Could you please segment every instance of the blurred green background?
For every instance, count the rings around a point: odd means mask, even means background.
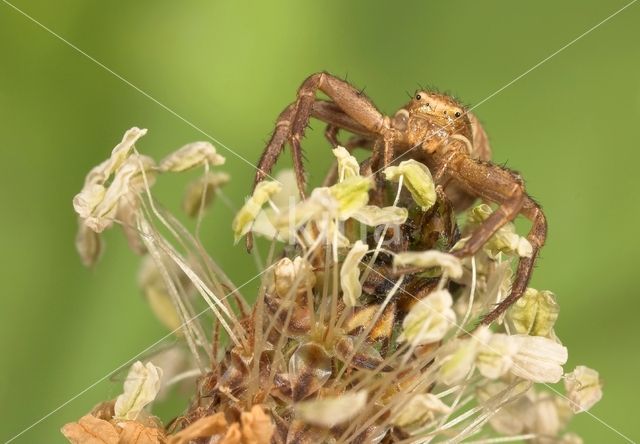
[[[253,163],[257,160],[276,118],[307,74],[326,69],[364,88],[384,112],[393,113],[421,83],[452,92],[469,104],[476,104],[626,4],[622,1],[454,2],[289,1],[278,2],[15,0],[14,5]],[[166,334],[135,287],[138,259],[128,251],[120,232],[107,233],[107,250],[94,270],[83,269],[72,245],[77,224],[70,204],[88,169],[106,157],[126,129],[134,125],[150,129],[137,148],[157,158],[187,142],[207,139],[204,135],[4,3],[0,2],[0,168],[1,174],[0,265],[0,439],[6,441]],[[495,160],[522,171],[531,193],[545,206],[551,231],[532,285],[557,292],[563,310],[556,330],[571,352],[567,370],[580,363],[599,369],[606,385],[604,399],[591,413],[633,439],[640,438],[637,416],[640,357],[638,353],[638,221],[640,217],[637,176],[640,153],[636,135],[640,113],[640,4],[628,8],[474,110],[491,136]],[[211,252],[239,285],[255,275],[253,263],[240,246],[234,248],[230,227],[232,213],[220,204],[206,220],[206,239]],[[64,442],[58,431],[64,423],[80,417],[99,401],[119,394],[121,384],[103,381],[15,440],[24,443]],[[249,190],[254,169],[219,146],[233,180],[226,193],[239,205]],[[583,413],[570,426],[590,443],[624,442],[621,437],[594,418]],[[312,182],[318,180],[331,158],[317,122],[306,143]],[[185,184],[162,188],[163,202],[177,202]]]

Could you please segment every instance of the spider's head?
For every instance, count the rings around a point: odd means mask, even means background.
[[[443,94],[423,91],[417,91],[410,102],[397,113],[394,118],[394,125],[405,132],[408,143],[415,144],[422,142],[423,148],[432,153],[437,147],[442,146],[442,142],[456,133],[471,139],[471,125],[464,108],[451,97]]]

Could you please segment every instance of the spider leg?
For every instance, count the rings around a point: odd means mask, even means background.
[[[320,72],[312,75],[305,80],[298,91],[296,101],[290,105],[281,113],[276,124],[276,128],[268,144],[258,165],[258,170],[255,177],[254,187],[259,182],[269,173],[287,141],[291,144],[295,170],[300,193],[304,194],[306,183],[303,166],[300,140],[303,136],[309,120],[312,115],[346,129],[375,134],[381,134],[389,128],[389,120],[358,90],[346,82],[326,72]],[[315,97],[319,90],[328,96],[332,101],[324,104],[314,105],[317,101]],[[336,108],[341,112],[336,114]]]
[[[511,292],[509,296],[504,300],[482,320],[482,324],[489,324],[497,318],[522,296],[527,286],[540,249],[545,243],[547,232],[547,226],[546,219],[540,206],[531,198],[526,193],[522,179],[516,173],[491,163],[471,158],[463,153],[459,152],[448,158],[449,164],[448,175],[467,192],[500,205],[472,234],[470,238],[460,250],[456,250],[453,254],[459,257],[469,256],[474,254],[503,226],[514,219],[518,214],[522,214],[532,221],[532,227],[527,237],[533,249],[531,256],[520,258]]]
[[[370,131],[347,114],[336,104],[334,102],[323,100],[315,100],[311,110],[311,116],[329,124],[327,128],[333,127],[336,135],[341,128],[354,134],[369,138],[375,137],[375,134]]]
[[[488,136],[478,118],[472,113],[468,112],[467,115],[471,125],[472,140],[470,145],[472,148],[469,154],[473,158],[485,161],[491,160],[491,149]],[[477,198],[477,196],[469,193],[464,189],[454,182],[443,184],[446,193],[453,206],[458,213],[470,208]]]
[[[519,260],[518,266],[510,295],[506,298],[481,320],[483,324],[488,325],[496,319],[520,298],[526,289],[532,273],[539,251],[545,242],[547,234],[547,225],[546,218],[540,206],[532,199],[528,196],[526,196],[522,212],[532,221],[532,226],[527,238],[532,247],[532,253],[530,257],[524,257]]]
[[[277,119],[275,128],[267,145],[260,158],[257,169],[254,182],[254,190],[256,184],[262,181],[271,171],[283,149],[287,139],[290,135],[291,119],[295,111],[294,105],[289,105],[281,112]]]

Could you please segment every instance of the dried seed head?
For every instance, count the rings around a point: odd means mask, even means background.
[[[275,239],[292,241],[280,252],[271,249],[272,257],[280,257],[271,273],[265,273],[255,306],[249,305],[196,238],[150,196],[149,187],[160,173],[222,163],[212,146],[204,142],[187,145],[165,159],[159,169],[151,158],[134,154],[133,144],[145,131],[132,129],[110,158],[92,170],[74,204],[82,219],[78,248],[86,264],[94,263],[99,253],[99,236],[91,229],[103,230],[115,220],[122,223],[134,251],[149,253],[139,280],[152,308],[170,329],[180,324],[192,360],[182,360],[181,375],[167,367],[173,381],[206,372],[198,381],[195,400],[166,433],[158,422],[147,414],[146,406],[158,397],[160,371],[150,364],[135,363],[116,406],[100,409],[89,422],[109,436],[114,427],[120,441],[135,434],[175,444],[203,440],[222,443],[317,442],[380,442],[391,439],[463,442],[480,431],[486,421],[501,435],[531,434],[537,442],[576,442],[576,436],[560,434],[572,413],[569,401],[533,390],[534,383],[560,380],[567,354],[552,330],[559,311],[553,294],[531,290],[508,313],[508,321],[468,332],[463,329],[508,295],[517,256],[530,255],[530,244],[517,235],[512,225],[502,229],[479,253],[463,262],[446,252],[458,234],[456,215],[447,213],[445,197],[435,211],[423,212],[437,201],[429,169],[414,160],[386,169],[387,178],[406,185],[410,192],[403,195],[391,183],[385,185],[382,205],[367,205],[373,180],[360,176],[357,161],[344,149],[337,148],[339,183],[312,190],[309,198],[298,204],[294,173],[279,174],[279,182],[261,182],[232,222],[236,241],[251,229]],[[598,373],[579,367],[564,379],[573,409],[587,410],[602,395]],[[228,176],[208,172],[191,187],[184,207],[194,216]],[[217,319],[213,335],[205,317],[198,319],[192,295],[200,295]],[[470,229],[490,216],[491,208],[480,206],[463,214]],[[374,245],[377,225],[393,225],[400,238]],[[83,427],[76,422],[67,429],[73,431]]]

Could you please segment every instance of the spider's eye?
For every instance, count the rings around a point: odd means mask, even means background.
[[[461,113],[459,112],[455,112],[455,117],[457,118],[461,116]]]
[[[417,100],[421,100],[422,97],[421,94],[416,94],[415,99]]]

